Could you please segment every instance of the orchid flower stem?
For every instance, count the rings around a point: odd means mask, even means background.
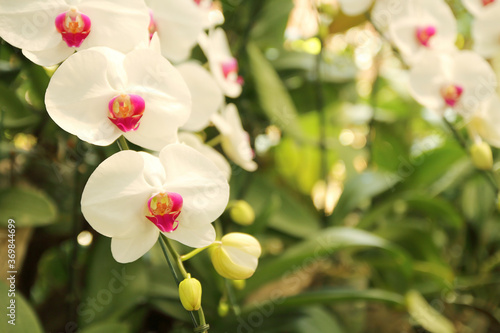
[[[212,244],[205,247],[199,248],[198,248],[184,255],[181,255],[180,258],[182,262],[186,261],[190,259],[203,251],[213,246],[215,244]]]
[[[456,129],[447,119],[443,117],[443,120],[453,135],[460,145],[466,152],[467,154],[471,154],[469,152],[468,146],[466,141],[462,136]],[[498,193],[499,189],[499,186],[496,180],[494,175],[491,171],[483,170],[478,170],[484,177],[492,186],[497,193]]]
[[[230,306],[232,309],[234,314],[239,318],[241,314],[241,310],[236,300],[231,282],[229,279],[225,279],[225,287],[227,294]]]
[[[222,138],[221,135],[217,135],[217,136],[211,139],[207,142],[205,144],[211,147],[214,147],[220,143]]]
[[[130,149],[126,140],[124,137],[125,136],[120,136],[117,141],[118,146],[121,151],[124,150],[128,150]]]
[[[173,265],[170,260],[168,253],[173,257],[178,269],[181,273],[184,279],[188,274],[183,264],[181,257],[175,249],[169,239],[164,235],[160,232],[160,244],[162,245],[162,249],[172,271],[175,278],[176,274]],[[209,326],[206,321],[202,307],[199,307],[198,314],[200,323],[198,325],[195,319],[192,311],[190,311],[190,315],[195,325],[194,333],[208,333]],[[181,283],[178,278],[176,278],[177,284]]]

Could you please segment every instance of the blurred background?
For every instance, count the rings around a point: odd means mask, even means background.
[[[223,26],[245,82],[241,97],[234,100],[254,148],[259,169],[252,173],[232,165],[231,199],[248,201],[256,215],[251,225],[240,225],[228,211],[219,219],[223,232],[242,231],[258,237],[264,250],[256,274],[245,283],[226,281],[216,274],[205,252],[187,263],[190,271],[202,282],[204,311],[212,332],[338,333],[465,332],[486,333],[500,332],[500,218],[497,206],[497,191],[487,176],[476,170],[470,158],[440,116],[416,103],[408,94],[407,67],[385,37],[371,24],[369,15],[345,16],[335,1],[283,0],[223,0],[220,5],[226,19]],[[17,323],[14,331],[2,318],[0,332],[193,332],[190,318],[178,300],[177,288],[160,250],[156,245],[146,257],[125,266],[111,258],[109,239],[96,233],[84,220],[79,206],[82,190],[90,174],[102,160],[118,151],[118,145],[95,147],[59,129],[44,110],[44,93],[54,68],[43,68],[33,64],[17,49],[0,42],[0,245],[3,258],[7,258],[7,220],[16,219]],[[458,48],[471,48],[470,15],[459,1],[448,1],[459,23]],[[217,134],[211,127],[199,135],[209,140]],[[8,261],[2,259],[0,274],[5,282]],[[459,118],[455,123],[458,133],[468,137]],[[194,49],[194,57],[204,61],[202,50]],[[0,289],[3,300],[9,287],[2,282]],[[179,246],[181,254],[189,250]]]

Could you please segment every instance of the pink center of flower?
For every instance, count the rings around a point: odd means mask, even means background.
[[[147,204],[149,212],[153,216],[145,216],[163,232],[171,232],[177,229],[180,222],[176,220],[181,212],[183,203],[182,195],[172,192],[168,192],[164,193],[160,193],[150,198]]]
[[[108,117],[121,131],[126,132],[137,130],[140,124],[139,122],[143,115],[145,108],[145,102],[143,98],[137,95],[129,94],[122,94],[111,99],[108,105],[109,113]]]
[[[154,34],[157,30],[157,25],[153,15],[153,11],[151,10],[149,11],[150,17],[150,22],[148,28],[150,40],[151,40]]]
[[[68,47],[79,47],[82,43],[88,36],[90,32],[91,26],[91,20],[87,15],[80,13],[76,8],[72,8],[68,11],[58,15],[55,20],[55,24],[57,31],[61,34],[62,38],[66,43]]]
[[[241,85],[243,85],[244,81],[242,77],[238,75],[238,69],[239,71],[238,63],[236,59],[237,58],[231,58],[221,64],[224,77],[228,80],[233,81]]]
[[[460,98],[463,92],[463,87],[462,87],[458,85],[449,85],[444,87],[443,87],[441,91],[441,94],[444,100],[447,105],[453,107],[456,105]]]
[[[420,44],[426,47],[429,47],[429,42],[432,37],[436,34],[436,28],[433,26],[428,26],[424,27],[417,27],[416,32],[416,37]]]
[[[486,6],[491,4],[495,2],[495,0],[482,0],[482,2],[483,6],[487,7]]]
[[[201,1],[202,0],[192,0],[198,5],[200,5]]]

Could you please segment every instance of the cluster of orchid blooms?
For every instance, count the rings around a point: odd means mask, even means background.
[[[338,0],[342,9],[348,15],[360,15],[371,9],[370,17],[373,24],[399,51],[404,62],[410,67],[409,76],[409,90],[414,99],[427,108],[432,110],[443,116],[451,117],[458,116],[462,117],[473,142],[471,150],[474,160],[474,153],[478,147],[484,157],[491,162],[483,164],[484,168],[491,168],[492,161],[490,145],[500,148],[500,98],[496,92],[497,82],[495,73],[487,60],[492,59],[500,54],[500,0],[462,0],[463,5],[473,16],[471,31],[474,43],[471,50],[459,50],[456,46],[457,34],[457,22],[451,9],[444,0]]]
[[[211,0],[17,0],[0,0],[0,37],[23,52],[28,59],[41,66],[53,66],[61,63],[51,78],[45,97],[46,108],[51,118],[64,130],[91,144],[105,146],[123,138],[152,152],[120,151],[102,162],[90,177],[81,197],[82,212],[89,223],[99,233],[112,238],[111,249],[114,258],[121,263],[135,261],[149,251],[157,241],[160,234],[194,248],[212,247],[212,261],[217,272],[230,279],[244,279],[250,277],[256,269],[261,250],[258,241],[250,235],[235,233],[226,235],[216,242],[216,233],[212,224],[228,206],[231,168],[225,157],[195,134],[213,124],[219,129],[223,149],[229,158],[244,169],[252,172],[257,168],[247,133],[243,129],[235,104],[225,105],[225,96],[238,97],[242,90],[242,80],[238,73],[238,64],[231,54],[225,32],[217,27],[224,19],[221,12]],[[209,62],[206,66],[189,59],[192,50],[198,43]]]

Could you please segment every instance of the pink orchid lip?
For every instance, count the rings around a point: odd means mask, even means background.
[[[423,27],[417,27],[416,32],[416,37],[420,44],[426,47],[429,47],[429,43],[431,38],[436,34],[436,27],[432,26],[427,26]]]
[[[462,86],[450,84],[451,85],[444,86],[441,91],[441,94],[445,102],[448,106],[453,107],[457,104],[464,90]]]
[[[484,7],[485,7],[495,2],[495,0],[482,0],[482,3]]]
[[[55,21],[55,25],[57,30],[61,35],[63,40],[67,45],[69,47],[80,47],[83,42],[88,36],[90,32],[91,28],[91,22],[90,18],[86,15],[80,12],[76,8],[72,8],[68,11],[60,14],[56,17]]]
[[[143,98],[137,95],[131,94],[121,94],[111,99],[108,105],[109,113],[108,118],[123,132],[134,131],[138,129],[140,124],[139,122],[143,115],[145,108],[145,102]]]
[[[152,10],[149,10],[150,18],[150,22],[148,27],[149,35],[150,40],[151,40],[155,32],[157,32],[157,26],[155,18],[154,20],[154,15]]]
[[[230,58],[229,60],[222,62],[221,66],[223,74],[226,79],[233,80],[237,83],[243,86],[244,82],[244,81],[242,77],[238,75],[239,68],[238,63],[236,58]]]
[[[177,229],[179,222],[177,219],[181,212],[183,203],[182,195],[174,192],[162,192],[151,197],[147,203],[149,212],[153,216],[146,216],[147,219],[153,223],[163,232],[171,232]]]

